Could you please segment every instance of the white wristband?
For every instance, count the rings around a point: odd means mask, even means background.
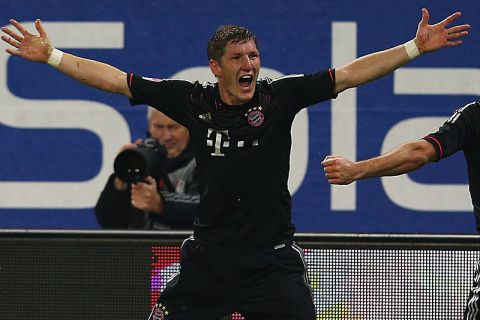
[[[47,62],[49,65],[57,69],[63,56],[64,52],[55,48],[52,51],[50,56]]]
[[[420,55],[420,52],[414,40],[412,39],[404,44],[404,47],[409,58],[410,58],[411,61]]]

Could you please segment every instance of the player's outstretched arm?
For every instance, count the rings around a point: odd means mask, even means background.
[[[397,46],[386,50],[377,52],[361,57],[346,65],[335,69],[336,81],[335,92],[339,93],[349,88],[358,86],[386,75],[412,60],[422,53],[435,51],[445,47],[461,45],[462,41],[461,38],[468,34],[469,24],[465,24],[448,27],[461,16],[460,12],[454,13],[435,25],[429,25],[429,12],[425,7],[422,11],[422,18],[418,25],[417,32],[415,38],[402,45]]]
[[[432,144],[424,140],[420,140],[410,142],[400,145],[389,152],[383,155],[363,161],[353,162],[341,156],[337,156],[327,155],[322,164],[324,167],[325,176],[330,184],[345,185],[357,180],[375,177],[400,175],[418,169],[427,163],[436,159],[437,155],[435,149]]]
[[[23,58],[30,61],[50,64],[66,75],[85,84],[102,90],[125,95],[131,98],[131,93],[128,87],[126,79],[126,73],[110,65],[96,61],[82,58],[69,54],[61,52],[53,47],[48,34],[43,27],[39,18],[34,23],[39,35],[30,33],[22,24],[12,18],[10,22],[16,31],[10,29],[5,27],[1,30],[7,35],[2,35],[1,39],[11,46],[5,50],[9,54]]]

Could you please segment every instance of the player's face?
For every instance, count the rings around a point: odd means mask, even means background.
[[[219,61],[214,60],[210,61],[210,66],[212,71],[217,78],[222,102],[232,105],[242,104],[251,100],[254,94],[260,66],[260,55],[253,39],[245,43],[234,43],[230,42],[226,45],[224,54]]]
[[[189,140],[189,130],[157,110],[152,110],[149,121],[149,131],[152,137],[156,138],[160,144],[166,148],[167,152],[167,156],[169,159],[178,157],[186,147]]]

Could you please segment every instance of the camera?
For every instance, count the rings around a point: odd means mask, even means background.
[[[139,145],[135,148],[125,150],[118,154],[114,162],[114,171],[118,178],[123,181],[129,183],[134,183],[144,181],[146,177],[151,176],[156,177],[161,171],[166,155],[166,149],[161,145],[158,142],[155,138],[147,138],[143,144]]]

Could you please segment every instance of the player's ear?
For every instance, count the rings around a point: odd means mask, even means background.
[[[222,72],[222,70],[218,61],[213,59],[210,59],[209,64],[211,71],[215,77],[217,77],[221,76]]]

